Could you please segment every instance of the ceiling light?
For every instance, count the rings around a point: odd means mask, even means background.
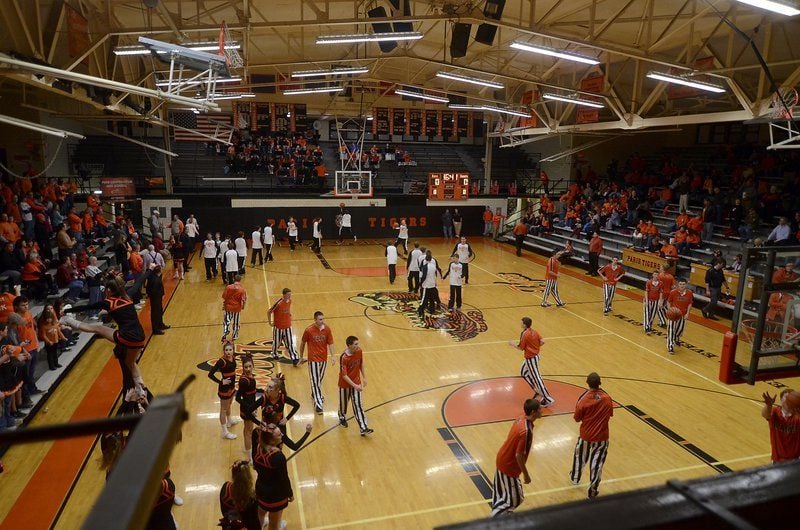
[[[410,97],[442,103],[449,103],[449,99],[445,97],[431,95],[420,92],[414,92],[402,89],[396,89],[394,94]]]
[[[580,62],[585,64],[596,65],[600,63],[600,61],[594,58],[565,52],[541,46],[518,42],[513,42],[509,47],[521,50],[555,57],[567,60]]]
[[[323,93],[327,93],[338,92],[344,90],[342,86],[333,86],[331,87],[303,88],[299,89],[292,89],[283,91],[283,95],[297,95],[306,94]]]
[[[512,109],[492,106],[481,106],[482,110],[515,116],[523,117],[527,118],[531,116],[531,112],[524,112]]]
[[[694,80],[684,77],[656,72],[652,72],[647,73],[647,77],[653,79],[670,83],[682,85],[690,87],[715,93],[722,93],[726,91],[723,87],[716,85]]]
[[[199,98],[199,101],[206,101],[229,100],[247,98],[253,98],[257,96],[253,93],[218,93],[210,95],[206,98]]]
[[[207,83],[207,79],[197,79],[192,81],[188,80],[172,80],[172,86],[183,86],[188,85],[193,86]],[[215,84],[242,82],[242,77],[231,77],[229,78],[221,78],[213,80]],[[156,86],[161,87],[170,86],[170,80],[160,80],[156,82]]]
[[[449,109],[458,110],[482,110],[482,107],[477,105],[459,104],[449,104],[448,107]]]
[[[794,16],[800,14],[800,10],[788,5],[771,0],[737,0],[741,3],[747,4],[755,7],[767,10],[788,16]]]
[[[409,32],[392,32],[368,34],[325,35],[317,37],[316,44],[336,44],[349,43],[372,42],[390,41],[413,40],[418,40],[423,38],[423,33],[416,31]]]
[[[604,108],[604,105],[600,103],[592,101],[580,99],[576,97],[562,96],[554,94],[546,93],[541,96],[545,99],[565,102],[573,104],[595,108]]]
[[[370,69],[361,67],[347,67],[345,68],[336,68],[325,70],[318,70],[300,71],[292,73],[291,77],[296,78],[317,77],[321,77],[339,75],[354,75],[368,73]]]
[[[113,49],[113,53],[118,56],[129,55],[148,55],[151,53],[149,49],[144,46],[138,45],[134,45],[132,46],[118,46]],[[202,43],[191,43],[184,45],[177,45],[197,51],[219,51],[219,44],[214,42],[204,42]],[[241,45],[235,42],[231,42],[225,45],[225,49],[232,50],[237,50],[241,49]],[[156,53],[167,53],[163,51],[159,51]]]
[[[437,77],[473,84],[491,88],[500,89],[504,88],[504,85],[493,81],[489,81],[458,74],[449,72],[439,71],[436,75]]]

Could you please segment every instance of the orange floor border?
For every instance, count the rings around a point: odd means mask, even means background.
[[[0,530],[12,530],[24,528],[28,530],[47,530],[53,526],[80,472],[94,445],[96,435],[55,441],[0,525]],[[70,422],[96,418],[109,415],[112,411],[118,398],[121,385],[121,376],[116,359],[112,355],[107,362],[70,418]],[[148,342],[153,333],[150,324],[150,305],[148,300],[139,315]],[[164,276],[165,293],[168,305],[180,282]]]

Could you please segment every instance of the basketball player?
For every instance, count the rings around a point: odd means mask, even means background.
[[[419,242],[415,241],[414,244],[414,249],[408,255],[406,264],[407,268],[408,292],[418,293],[419,290],[420,282],[420,261],[424,255],[420,248]]]
[[[686,279],[679,278],[677,284],[677,288],[672,290],[669,295],[667,301],[668,308],[678,308],[683,315],[679,320],[667,320],[667,348],[669,353],[673,354],[675,345],[680,346],[680,338],[685,328],[685,323],[688,318],[693,299],[693,293],[686,288]]]
[[[658,278],[661,284],[661,301],[659,305],[658,312],[659,327],[664,328],[666,327],[666,319],[667,299],[673,288],[675,280],[674,276],[668,272],[666,265],[662,264],[659,268],[659,273]]]
[[[448,271],[444,274],[443,279],[447,279],[450,275],[450,280],[449,284],[450,288],[450,292],[448,304],[448,309],[452,312],[461,310],[462,302],[462,291],[463,265],[459,260],[459,256],[452,255]]]
[[[388,272],[390,284],[394,283],[396,276],[396,269],[398,258],[398,252],[396,247],[391,241],[387,241],[385,251],[385,256],[387,260]]]
[[[341,225],[339,228],[339,237],[338,244],[342,244],[343,240],[343,235],[346,234],[353,237],[354,243],[357,239],[352,230],[352,220],[351,215],[348,210],[344,210],[342,214],[341,221]]]
[[[223,303],[223,334],[220,342],[226,342],[228,334],[232,331],[232,340],[238,340],[240,312],[245,308],[247,297],[245,288],[240,284],[241,277],[237,273],[233,278],[233,283],[227,285],[222,295]]]
[[[425,256],[420,267],[421,273],[420,283],[422,290],[422,295],[418,311],[419,318],[423,318],[426,305],[430,313],[436,312],[441,304],[437,287],[436,286],[436,273],[441,277],[442,273],[430,250],[427,250]]]
[[[538,396],[542,397],[541,403],[542,407],[550,407],[555,401],[549,394],[540,373],[538,364],[540,349],[545,342],[539,333],[531,327],[532,323],[531,317],[523,317],[521,320],[522,330],[519,341],[508,341],[510,345],[524,352],[524,358],[520,373],[524,380],[530,385],[534,392],[534,399]]]
[[[338,383],[339,389],[339,424],[347,429],[348,425],[346,417],[348,405],[348,401],[352,401],[354,415],[360,428],[361,436],[366,436],[374,432],[368,425],[363,408],[361,394],[367,383],[363,362],[363,352],[360,347],[358,338],[354,336],[348,336],[346,340],[346,350],[340,355],[339,366],[340,370]]]
[[[251,235],[251,247],[252,251],[251,256],[251,267],[255,267],[256,256],[259,260],[259,266],[263,266],[264,258],[263,260],[262,243],[262,234],[259,226],[255,228]]]
[[[265,261],[274,261],[272,253],[272,249],[274,242],[273,220],[268,220],[266,225],[263,230],[263,243],[265,250]]]
[[[233,343],[227,341],[223,347],[223,355],[216,362],[208,373],[209,380],[210,379],[218,384],[218,396],[220,399],[220,406],[219,419],[221,427],[223,439],[232,440],[237,438],[236,434],[229,432],[228,428],[241,422],[240,420],[231,416],[231,405],[236,387],[236,370],[237,366]],[[216,376],[216,372],[220,372],[221,378]]]
[[[238,261],[239,255],[235,248],[235,244],[229,240],[226,248],[224,241],[221,248],[228,249],[224,251],[224,268],[225,274],[224,278],[226,284],[232,284],[234,281],[234,276],[238,275],[239,268]]]
[[[493,483],[493,493],[491,518],[512,513],[522,502],[524,498],[522,484],[519,477],[522,473],[524,483],[529,484],[531,480],[526,464],[532,446],[534,421],[541,417],[540,403],[534,399],[528,399],[523,404],[524,415],[519,417],[512,425],[506,440],[497,453],[496,462],[496,471]]]
[[[783,389],[780,394],[780,406],[773,406],[776,400],[775,396],[771,396],[766,392],[762,395],[764,402],[761,414],[769,423],[772,464],[794,460],[800,458],[800,417],[787,406],[787,397],[792,389]]]
[[[552,305],[548,301],[551,292],[558,307],[562,307],[566,305],[560,298],[558,292],[558,279],[560,264],[559,260],[563,254],[563,251],[553,251],[553,252],[547,263],[545,276],[546,282],[545,288],[541,305],[543,307],[549,307]]]
[[[207,282],[212,280],[212,273],[214,278],[217,278],[217,257],[218,251],[217,244],[214,240],[212,234],[208,232],[206,239],[203,243],[202,256],[203,254]]]
[[[609,444],[609,421],[613,414],[613,404],[609,395],[600,388],[601,380],[597,373],[593,372],[588,375],[586,382],[589,388],[578,399],[573,417],[576,422],[580,422],[580,431],[574,454],[572,470],[570,476],[571,482],[577,486],[580,482],[583,468],[588,462],[590,470],[590,482],[588,492],[588,498],[596,497]]]
[[[333,342],[333,336],[330,327],[324,323],[324,314],[317,310],[314,314],[314,323],[307,327],[302,336],[299,353],[300,362],[304,362],[304,355],[306,344],[308,344],[308,359],[310,380],[312,389],[312,396],[317,414],[322,414],[324,403],[322,384],[327,366],[328,354],[333,362],[334,357]]]
[[[399,224],[395,224],[394,229],[398,230],[398,234],[397,238],[395,242],[395,246],[398,246],[402,244],[405,253],[408,254],[408,228],[405,219],[401,219]]]
[[[237,253],[238,270],[238,274],[242,275],[245,274],[245,261],[247,253],[247,243],[244,237],[244,232],[238,231],[238,237],[234,241],[235,249]]]
[[[311,246],[311,250],[315,252],[321,252],[322,232],[322,218],[315,218],[313,224],[312,232],[313,242]]]
[[[663,301],[662,284],[659,279],[659,271],[653,271],[651,278],[646,282],[645,295],[643,298],[643,325],[645,333],[649,336],[653,331],[652,325],[656,313],[658,313]]]
[[[625,274],[623,267],[619,265],[617,257],[613,257],[612,262],[599,269],[598,272],[603,278],[604,306],[604,316],[607,316],[612,310],[612,305],[617,283]]]
[[[290,252],[294,252],[296,244],[299,242],[298,237],[298,230],[297,225],[293,217],[290,217],[287,223],[287,230],[290,246]]]
[[[469,259],[474,257],[474,253],[470,246],[467,242],[465,237],[461,237],[460,242],[455,245],[451,254],[451,256],[457,255],[459,263],[462,265],[464,284],[468,284],[469,276]]]
[[[291,289],[285,287],[282,291],[282,297],[278,299],[268,311],[268,322],[273,328],[273,332],[272,355],[274,359],[278,359],[278,348],[283,344],[294,366],[297,366],[300,362],[300,357],[297,353],[294,347],[293,332],[291,322]]]

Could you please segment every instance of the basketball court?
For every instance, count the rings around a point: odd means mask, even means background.
[[[602,317],[602,288],[581,269],[567,265],[560,281],[566,308],[539,307],[544,283],[544,259],[536,255],[514,256],[512,247],[475,238],[469,285],[464,287],[464,311],[455,316],[442,313],[421,321],[416,316],[417,301],[407,293],[403,272],[393,286],[387,280],[382,246],[372,241],[350,246],[324,244],[320,257],[304,248],[291,254],[286,246],[275,249],[275,261],[263,267],[248,268],[243,282],[249,294],[237,350],[253,354],[261,387],[270,375],[284,372],[289,393],[302,407],[289,423],[288,434],[296,439],[309,422],[315,427],[310,439],[291,459],[289,470],[296,497],[285,514],[291,528],[424,528],[488,516],[495,454],[530,391],[519,375],[522,354],[506,343],[519,337],[521,316],[530,316],[545,339],[540,367],[556,403],[536,423],[530,466],[532,479],[522,509],[585,498],[586,485],[571,486],[568,476],[578,428],[571,415],[588,373],[597,370],[615,403],[609,454],[604,470],[601,495],[769,464],[770,450],[767,423],[760,417],[761,393],[798,385],[798,379],[729,386],[717,382],[720,345],[727,321],[701,323],[694,309],[680,348],[668,356],[663,334],[643,335],[641,290],[619,288],[611,316]],[[180,528],[212,528],[219,517],[218,488],[229,476],[229,464],[242,456],[241,424],[233,428],[239,440],[219,439],[217,386],[206,378],[207,367],[220,355],[221,313],[219,282],[206,283],[198,265],[179,285],[167,283],[172,293],[164,319],[173,329],[149,342],[140,365],[154,394],[171,392],[190,373],[199,377],[186,391],[189,419],[170,460],[172,476],[186,504],[172,509]],[[1,528],[45,527],[78,528],[105,483],[98,449],[91,438],[69,445],[38,444],[11,448],[4,459],[7,468],[0,508]],[[325,380],[326,409],[321,417],[313,413],[307,369],[270,360],[271,330],[266,322],[266,309],[287,285],[293,292],[293,328],[298,336],[318,309],[324,312],[340,353],[348,334],[360,337],[368,379],[363,399],[373,436],[362,438],[353,424],[348,430],[337,426],[337,367],[330,366]],[[36,417],[35,425],[110,413],[96,408],[118,389],[110,344],[97,341],[51,398],[49,411]],[[453,246],[442,239],[422,240],[443,261]],[[48,484],[53,502],[42,504],[42,490],[28,490]]]

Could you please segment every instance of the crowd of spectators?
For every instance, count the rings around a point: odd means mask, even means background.
[[[590,239],[594,232],[612,231],[631,238],[632,246],[668,257],[687,254],[693,249],[703,248],[717,235],[746,243],[773,245],[797,244],[800,240],[800,156],[793,151],[778,154],[746,146],[721,149],[719,163],[713,167],[682,167],[677,160],[665,159],[656,167],[650,167],[640,155],[632,155],[622,167],[616,160],[609,166],[605,175],[599,175],[589,167],[578,171],[565,193],[558,197],[542,196],[539,211],[530,206],[524,217],[529,233],[537,235],[551,232],[554,225],[570,228],[575,236]],[[655,225],[656,215],[673,219],[664,230]]]
[[[323,159],[323,153],[318,141],[318,136],[308,136],[300,133],[291,135],[251,133],[243,130],[234,134],[231,145],[224,149],[224,144],[214,143],[207,144],[207,149],[220,155],[225,154],[224,172],[228,174],[259,173],[275,177],[279,185],[294,186],[306,186],[317,185],[324,188],[327,172]]]

